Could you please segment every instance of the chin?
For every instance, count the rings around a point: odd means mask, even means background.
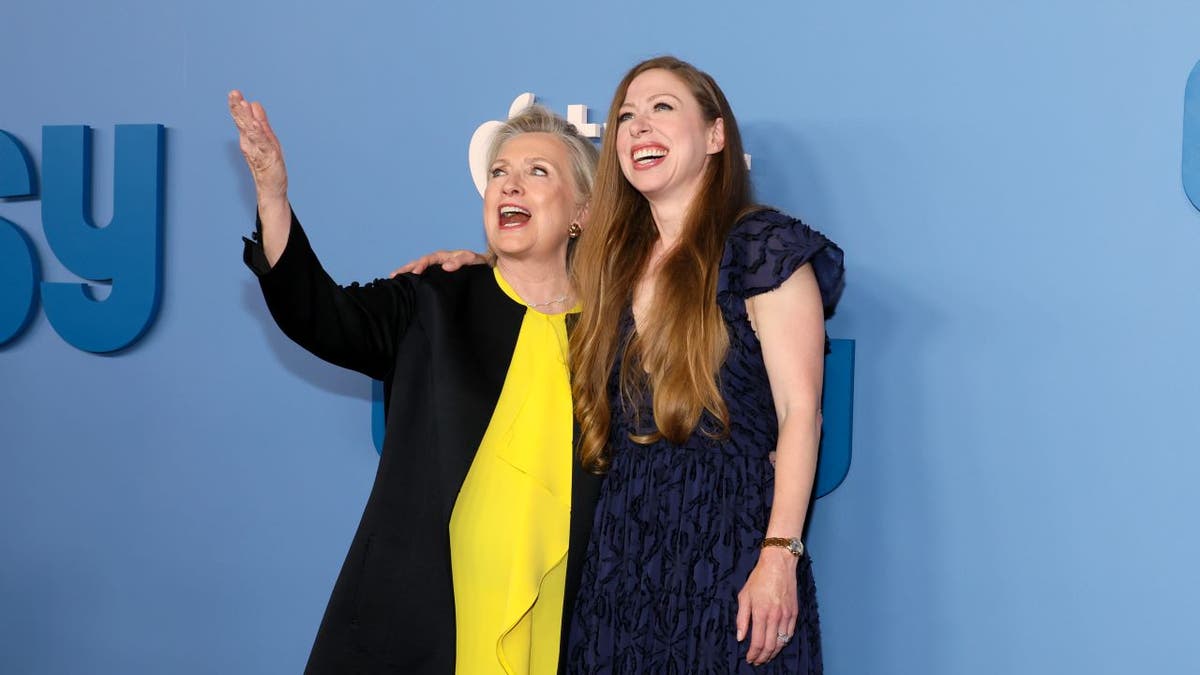
[[[626,177],[631,186],[639,192],[647,196],[659,191],[665,187],[666,181],[662,176],[651,176],[636,174],[632,178]]]
[[[660,184],[647,184],[643,183],[642,185],[634,184],[633,187],[646,199],[651,200],[657,196],[662,191],[665,186]]]

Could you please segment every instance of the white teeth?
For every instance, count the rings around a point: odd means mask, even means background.
[[[521,207],[510,205],[505,205],[500,208],[500,215],[503,217],[519,214],[527,216],[531,215],[529,211]]]
[[[646,147],[634,151],[633,156],[634,161],[640,162],[663,157],[668,153],[664,148],[658,147]]]

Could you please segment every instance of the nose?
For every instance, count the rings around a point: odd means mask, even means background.
[[[512,172],[505,176],[504,181],[501,187],[503,195],[517,195],[523,193],[523,186],[519,172]]]
[[[626,126],[629,130],[630,135],[634,137],[638,137],[649,129],[649,127],[642,115],[634,115],[628,122]]]

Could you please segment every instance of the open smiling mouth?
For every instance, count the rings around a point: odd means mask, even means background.
[[[499,223],[501,228],[510,227],[515,227],[523,225],[529,221],[531,217],[531,213],[522,207],[510,204],[500,205],[499,212],[500,218]]]
[[[668,154],[668,150],[664,146],[654,145],[633,149],[632,157],[636,168],[647,168],[658,164]]]

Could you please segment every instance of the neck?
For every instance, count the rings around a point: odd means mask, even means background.
[[[527,305],[543,313],[552,314],[564,312],[572,306],[574,298],[565,266],[561,259],[556,263],[534,263],[530,261],[508,259],[501,257],[496,260],[496,265],[504,279]]]
[[[682,235],[689,209],[696,195],[696,190],[693,185],[692,189],[676,190],[674,194],[668,195],[657,195],[653,198],[647,197],[654,222],[664,249],[669,250],[674,247]]]

